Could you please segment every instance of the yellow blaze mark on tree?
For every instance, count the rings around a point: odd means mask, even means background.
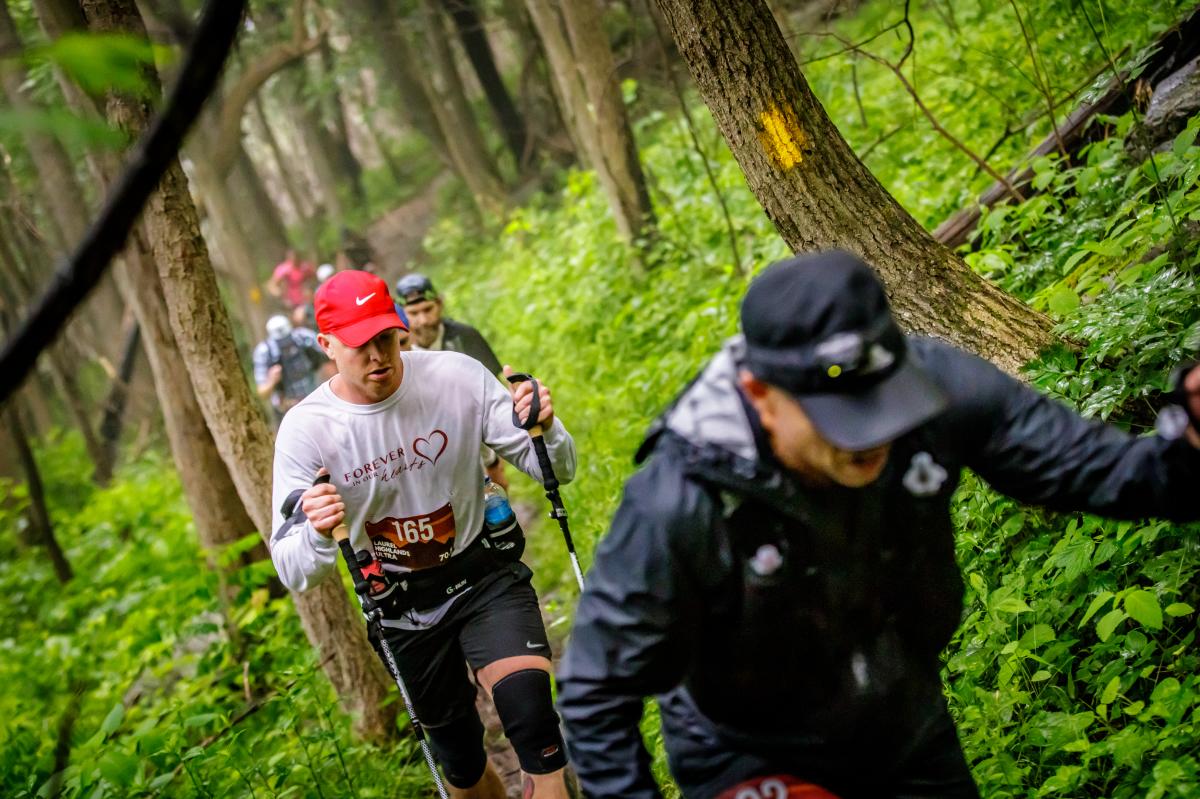
[[[808,136],[800,126],[795,110],[789,105],[772,104],[770,108],[760,115],[760,126],[759,139],[764,149],[778,167],[786,171],[795,167],[803,161],[806,151],[810,149]]]

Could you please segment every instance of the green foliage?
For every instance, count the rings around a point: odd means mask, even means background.
[[[273,569],[268,561],[232,573],[225,589],[196,546],[196,535],[172,469],[151,457],[123,471],[111,489],[86,492],[71,506],[55,506],[56,532],[78,576],[69,586],[59,585],[39,551],[15,547],[21,501],[0,506],[0,590],[6,600],[0,618],[0,680],[6,687],[0,698],[0,795],[14,798],[47,796],[60,734],[69,745],[70,763],[60,777],[64,797],[144,796],[199,797],[234,796],[288,797],[417,795],[426,781],[412,741],[381,749],[355,741],[286,597],[271,598],[262,581]],[[70,440],[39,453],[51,497],[62,498],[76,483],[79,452]],[[225,561],[255,542],[256,534],[221,555]]]

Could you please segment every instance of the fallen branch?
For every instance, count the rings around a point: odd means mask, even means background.
[[[1088,127],[1096,116],[1104,114],[1113,115],[1123,113],[1131,106],[1132,92],[1127,83],[1129,75],[1127,71],[1111,78],[1101,96],[1078,107],[1026,157],[1025,164],[1056,149],[1061,141],[1068,151],[1073,151],[1088,140]],[[1169,73],[1171,65],[1188,61],[1200,51],[1200,7],[1186,20],[1164,33],[1154,45],[1154,53],[1147,60],[1141,73],[1143,78],[1155,84]],[[986,190],[972,205],[957,212],[937,227],[933,234],[936,239],[952,248],[966,243],[982,216],[983,209],[1004,202],[1008,196],[1005,185],[998,181]],[[1006,177],[1007,183],[1027,190],[1031,194],[1038,193],[1028,186],[1034,175],[1032,168],[1023,165],[1010,171]],[[1106,64],[1101,71],[1108,69]]]

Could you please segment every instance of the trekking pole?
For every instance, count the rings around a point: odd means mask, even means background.
[[[532,404],[526,422],[521,421],[514,407],[513,420],[515,426],[528,431],[533,443],[542,475],[546,497],[551,503],[550,517],[558,522],[563,535],[573,570],[580,590],[584,590],[584,578],[567,521],[567,512],[558,491],[560,485],[553,468],[543,436],[542,426],[537,421],[540,414],[539,383],[531,375],[524,373],[515,373],[507,378],[512,385],[527,381],[532,384]]]
[[[363,614],[369,630],[378,642],[378,652],[400,692],[413,729],[432,777],[440,799],[450,799],[437,768],[435,759],[390,646],[387,641],[382,623],[383,610],[371,595],[374,586],[386,586],[387,582],[378,563],[370,552],[365,550],[355,551],[350,542],[348,529],[345,524],[339,524],[332,533],[353,582],[355,591],[359,596]],[[298,491],[289,496],[283,507],[283,516],[291,517],[300,495]],[[325,474],[317,477],[313,484],[330,483],[330,475]]]

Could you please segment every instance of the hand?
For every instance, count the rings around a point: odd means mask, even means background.
[[[516,384],[510,384],[515,410],[518,416],[523,422],[527,421],[532,403],[532,395],[533,385],[532,381],[523,381]],[[544,427],[551,425],[554,417],[551,394],[547,386],[539,381],[540,414],[537,421]],[[514,373],[510,365],[503,365],[503,375],[506,379]]]
[[[1192,368],[1183,380],[1183,387],[1189,415],[1192,420],[1200,419],[1200,365]],[[1200,448],[1200,431],[1194,421],[1186,430],[1185,435],[1188,441],[1196,448]]]
[[[267,374],[267,383],[273,387],[279,383],[282,378],[283,370],[281,364],[277,364],[270,367]]]
[[[505,474],[504,461],[497,456],[495,463],[490,466],[486,467],[486,474],[495,484],[507,491],[509,490],[509,483]]]
[[[332,537],[333,530],[345,520],[345,505],[336,488],[332,483],[320,483],[312,486],[305,491],[301,498],[301,506],[315,530],[326,537]],[[323,466],[317,473],[318,477],[329,473]]]

